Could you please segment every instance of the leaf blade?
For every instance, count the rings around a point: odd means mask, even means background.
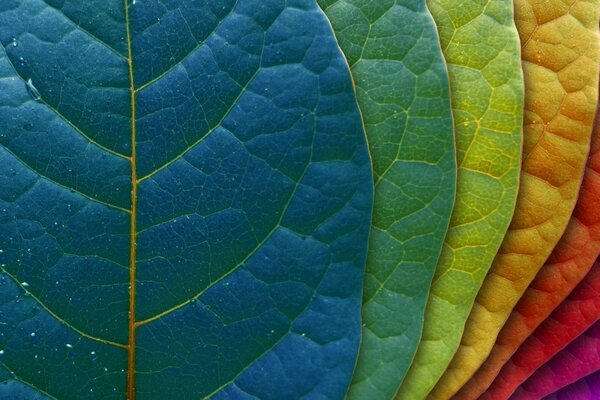
[[[16,176],[2,199],[8,213],[3,216],[0,238],[6,283],[0,292],[4,309],[26,306],[1,328],[11,340],[2,342],[2,359],[19,378],[60,399],[123,398],[126,370],[134,371],[123,347],[132,343],[128,321],[130,269],[136,266],[135,381],[137,396],[143,399],[213,395],[217,397],[267,390],[265,398],[309,393],[338,397],[349,384],[360,335],[360,295],[372,203],[372,171],[349,73],[327,23],[315,3],[280,1],[154,2],[128,2],[128,19],[122,1],[59,2],[34,0],[26,3],[10,1],[0,4],[0,39],[7,54],[0,54],[0,83],[11,90],[0,90],[1,121],[10,121],[13,135],[2,136],[0,152],[7,166],[0,179]],[[52,303],[47,309],[88,335],[114,340],[118,347],[79,334],[44,310],[23,288]],[[130,157],[138,178],[132,207]],[[282,378],[274,382],[263,374],[274,367]],[[27,122],[32,110],[44,110],[43,117]],[[41,97],[33,99],[26,87],[29,80]],[[25,157],[36,169],[27,168],[12,153]],[[10,70],[9,59],[23,76],[20,81]],[[19,232],[35,235],[29,247]],[[135,243],[130,243],[132,222],[137,224]],[[92,15],[110,16],[94,24]],[[137,258],[130,264],[128,257],[135,247]],[[134,82],[129,75],[127,57],[131,60]],[[22,268],[25,255],[33,267]],[[62,117],[39,100],[47,100]],[[127,37],[131,44],[131,56],[126,52]],[[131,147],[133,125],[137,139]],[[53,131],[42,124],[51,120]]]
[[[600,209],[600,179],[598,179],[600,168],[600,115],[597,111],[591,142],[591,148],[577,204],[566,231],[548,260],[515,307],[505,325],[502,329],[490,354],[482,366],[471,379],[456,395],[466,400],[479,397],[491,384],[503,366],[527,339],[568,297],[571,292],[586,278],[600,253],[600,217],[596,210]]]
[[[596,322],[581,335],[572,342],[541,367],[520,386],[515,392],[512,397],[519,400],[542,398],[575,382],[599,370],[600,370],[600,323]]]
[[[466,325],[462,343],[444,377],[438,384],[434,396],[453,396],[480,367],[490,352],[498,334],[515,306],[564,233],[576,203],[589,151],[592,129],[598,98],[598,71],[600,52],[598,33],[598,2],[594,0],[579,3],[572,8],[565,6],[560,2],[544,4],[526,0],[516,0],[515,5],[515,21],[522,43],[522,54],[525,89],[524,151],[519,195],[513,220],[500,249],[478,294]]]
[[[548,396],[548,400],[592,400],[600,395],[600,373],[594,373]]]
[[[477,291],[507,228],[514,209],[518,179],[522,132],[522,79],[518,54],[518,39],[512,20],[512,10],[506,2],[492,1],[481,4],[469,3],[458,10],[450,1],[431,1],[427,3],[435,21],[440,35],[441,45],[448,66],[456,134],[458,169],[457,199],[451,219],[450,227],[436,271],[425,315],[425,326],[416,357],[398,394],[397,399],[425,398],[444,371],[460,341],[464,324]],[[503,157],[497,157],[499,151]]]
[[[350,64],[362,113],[375,171],[375,199],[373,227],[370,240],[362,315],[364,320],[362,344],[352,385],[347,396],[351,398],[390,399],[397,390],[411,362],[421,334],[426,299],[448,224],[455,194],[455,174],[454,137],[446,69],[432,19],[423,3],[416,5],[406,1],[387,0],[376,3],[362,0],[321,1],[320,5],[331,21],[338,41]]]
[[[596,262],[590,271],[564,302],[547,318],[519,348],[511,358],[502,368],[487,392],[481,397],[489,399],[509,396],[522,383],[538,369],[594,324],[600,316],[600,271],[598,262]]]

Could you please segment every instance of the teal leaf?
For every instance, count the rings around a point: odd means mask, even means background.
[[[342,398],[349,385],[360,342],[360,305],[372,205],[373,181],[369,155],[349,72],[326,18],[314,2],[295,0],[128,0],[2,0],[0,8],[0,282],[0,398],[108,399],[283,398]]]
[[[375,206],[369,248],[363,305],[363,338],[356,370],[348,397],[352,399],[391,399],[399,387],[410,365],[421,337],[425,308],[432,279],[449,223],[455,196],[456,168],[453,125],[447,72],[434,23],[423,1],[395,0],[319,0],[320,4],[331,21],[339,43],[350,64],[363,117],[374,167],[375,181]]]

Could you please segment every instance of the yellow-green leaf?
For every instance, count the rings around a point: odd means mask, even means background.
[[[437,25],[445,58],[448,66],[456,132],[458,172],[457,179],[457,198],[448,233],[432,286],[426,311],[423,335],[415,360],[397,395],[399,399],[422,399],[427,395],[446,368],[459,344],[465,322],[477,292],[505,234],[513,213],[517,194],[522,136],[523,85],[517,33],[513,23],[512,3],[503,0],[467,1],[459,4],[454,0],[429,0],[428,5]]]
[[[597,103],[599,54],[598,37],[598,0],[515,0],[515,18],[522,44],[522,55],[525,83],[524,147],[520,190],[514,217],[500,250],[480,291],[466,326],[461,346],[442,380],[436,386],[434,398],[448,399],[474,374],[489,354],[498,334],[517,302],[546,260],[566,228],[576,202],[589,150],[592,127]]]

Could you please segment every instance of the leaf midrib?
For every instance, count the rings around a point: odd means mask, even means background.
[[[128,355],[127,370],[127,400],[135,400],[135,360],[136,318],[135,314],[136,308],[136,233],[137,189],[138,185],[136,159],[136,93],[134,76],[130,26],[128,0],[124,0],[126,37],[127,47],[127,60],[130,84],[131,118],[131,156],[130,160],[131,168],[131,203],[130,226],[130,255],[129,278],[129,304],[128,327],[128,338],[127,351]]]

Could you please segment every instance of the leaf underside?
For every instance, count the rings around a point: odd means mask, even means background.
[[[432,278],[446,232],[454,200],[456,170],[453,127],[446,70],[434,25],[424,3],[404,0],[385,0],[375,3],[369,0],[324,0],[319,2],[332,23],[337,39],[349,62],[365,126],[374,167],[375,199],[373,226],[370,239],[363,304],[363,335],[359,357],[348,399],[391,399],[397,390],[412,360],[422,332],[424,310]]]
[[[0,395],[64,399],[120,399],[135,385],[138,399],[247,398],[342,397],[349,384],[359,345],[361,292],[372,204],[373,180],[365,138],[347,66],[326,20],[316,3],[296,0],[129,1],[113,0],[4,0],[0,2],[0,182],[0,255],[2,264],[0,287]],[[128,312],[133,303],[135,321]]]

